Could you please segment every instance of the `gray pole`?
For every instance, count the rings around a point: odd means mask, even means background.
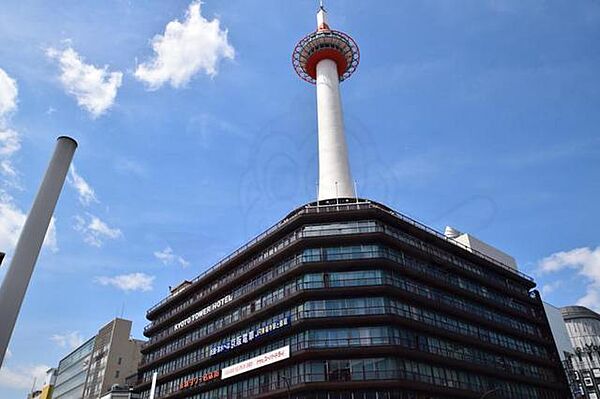
[[[0,366],[2,365],[7,348],[31,277],[53,213],[77,145],[76,141],[70,137],[62,136],[57,139],[56,147],[43,180],[22,230],[13,255],[12,260],[0,287],[0,348]]]

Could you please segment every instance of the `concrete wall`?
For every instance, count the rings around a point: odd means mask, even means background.
[[[543,306],[551,328],[552,334],[562,361],[566,360],[565,352],[568,354],[573,354],[574,350],[569,336],[565,322],[559,309],[548,303],[544,302]]]
[[[517,266],[515,259],[511,256],[484,242],[469,234],[465,233],[455,238],[456,241],[461,243],[471,249],[481,253],[512,268],[516,270]]]
[[[135,372],[141,359],[141,346],[143,341],[130,339],[131,327],[131,321],[120,319],[116,319],[110,346],[103,384],[101,393],[106,393],[113,385],[117,384],[123,386],[127,377]]]

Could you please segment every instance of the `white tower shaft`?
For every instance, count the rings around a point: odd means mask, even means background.
[[[336,198],[352,198],[356,196],[348,159],[348,151],[345,137],[343,116],[339,86],[339,77],[336,63],[329,59],[324,59],[317,64],[316,71],[317,102],[318,114],[318,141],[319,163],[319,180],[318,201]]]

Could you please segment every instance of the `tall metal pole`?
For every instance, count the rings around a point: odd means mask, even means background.
[[[77,145],[76,141],[70,137],[62,136],[57,139],[56,147],[43,180],[22,230],[13,255],[12,260],[0,287],[0,366],[1,366],[28,286],[59,196]]]

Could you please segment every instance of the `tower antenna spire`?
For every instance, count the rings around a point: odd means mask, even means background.
[[[327,11],[324,6],[323,4],[323,0],[320,0],[320,4],[319,8],[317,12],[317,30],[330,30],[328,23]]]

